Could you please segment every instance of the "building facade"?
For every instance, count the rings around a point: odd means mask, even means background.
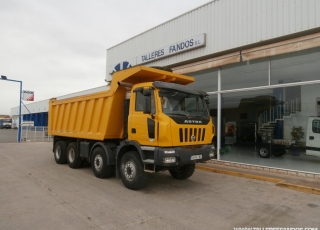
[[[198,88],[210,94],[210,114],[216,128],[215,142],[217,149],[217,163],[234,164],[270,171],[279,170],[294,174],[320,175],[320,13],[320,1],[312,0],[299,0],[295,1],[281,0],[244,0],[240,1],[224,0],[218,0],[210,2],[125,41],[107,50],[107,80],[111,79],[112,73],[136,65],[159,66],[170,67],[175,72],[195,77],[195,82],[188,87]]]

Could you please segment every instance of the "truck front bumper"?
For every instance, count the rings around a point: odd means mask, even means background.
[[[160,147],[155,149],[155,165],[170,167],[171,166],[180,166],[202,162],[207,161],[214,158],[214,153],[215,149],[214,145],[202,145],[200,146],[188,146],[180,147],[166,148],[162,148]]]

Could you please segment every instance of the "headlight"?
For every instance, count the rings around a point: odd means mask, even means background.
[[[164,159],[164,163],[175,163],[176,161],[176,157],[165,157]]]
[[[215,147],[213,146],[212,145],[211,150],[209,154],[209,157],[211,158],[215,157],[214,156]]]

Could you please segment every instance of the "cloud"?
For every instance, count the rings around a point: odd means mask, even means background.
[[[133,1],[121,0],[94,0],[90,1],[84,0],[75,1],[67,0],[35,0],[31,1],[25,0],[1,0],[0,5],[0,75],[6,75],[9,79],[23,80],[23,89],[35,91],[35,100],[39,101],[104,85],[104,81],[106,74],[106,49],[130,38],[155,26],[207,2],[207,0],[188,1],[172,0],[137,0]],[[10,114],[10,109],[17,106],[19,102],[19,84],[10,82],[0,81],[0,114]]]

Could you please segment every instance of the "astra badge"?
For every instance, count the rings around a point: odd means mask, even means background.
[[[196,139],[196,138],[193,134],[191,137],[192,142],[193,141],[197,140]]]
[[[184,123],[193,124],[202,124],[202,121],[196,120],[184,120]]]

